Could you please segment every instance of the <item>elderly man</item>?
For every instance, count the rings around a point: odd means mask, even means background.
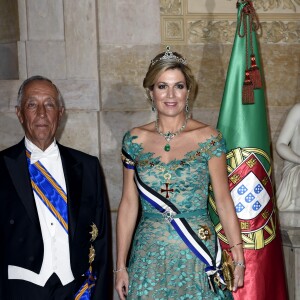
[[[0,152],[0,237],[1,241],[0,254],[1,269],[0,280],[0,299],[23,299],[40,300],[55,299],[59,300],[68,299],[107,299],[108,274],[107,269],[108,235],[107,216],[104,181],[98,159],[82,152],[63,146],[56,142],[55,135],[64,110],[62,97],[57,87],[47,78],[40,76],[33,76],[22,83],[18,95],[18,103],[16,107],[16,113],[25,133],[25,137],[17,144]]]

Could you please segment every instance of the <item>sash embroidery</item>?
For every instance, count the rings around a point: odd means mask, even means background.
[[[219,241],[216,237],[215,242],[215,246],[216,258],[214,259],[205,245],[189,225],[185,218],[174,218],[175,215],[180,214],[180,212],[174,204],[160,194],[153,190],[140,179],[134,166],[134,162],[130,156],[126,151],[122,150],[123,163],[126,168],[135,170],[135,180],[140,196],[149,203],[162,214],[165,219],[171,224],[183,241],[188,247],[206,266],[205,271],[208,277],[210,288],[216,292],[213,282],[212,284],[212,278],[217,274],[219,281],[226,286],[221,270],[221,249]]]
[[[127,169],[131,169],[135,170],[135,163],[129,155],[129,154],[125,153],[127,152],[123,150],[125,149],[122,149],[122,153],[121,156],[123,164]]]
[[[67,198],[66,194],[61,187],[46,169],[39,161],[33,164],[30,163],[30,157],[31,153],[27,150],[26,151],[27,159],[30,176],[32,187],[33,189],[41,200],[55,217],[59,222],[66,232],[68,233],[68,217]]]

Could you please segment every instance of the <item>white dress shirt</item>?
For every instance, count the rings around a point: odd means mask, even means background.
[[[37,209],[42,235],[44,246],[44,256],[42,266],[39,274],[35,273],[30,270],[16,266],[10,265],[8,267],[8,279],[16,279],[29,281],[40,286],[44,286],[49,278],[55,272],[64,286],[74,280],[74,277],[71,270],[69,244],[68,235],[62,226],[34,191],[34,197]],[[62,164],[60,154],[58,150],[58,147],[55,140],[44,152],[25,137],[25,146],[32,154],[33,159],[37,158],[62,188],[66,192],[66,186]]]

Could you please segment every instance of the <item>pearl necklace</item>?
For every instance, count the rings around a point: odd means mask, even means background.
[[[165,133],[159,130],[158,119],[158,118],[156,119],[155,126],[157,133],[164,137],[167,143],[164,148],[165,151],[168,152],[171,150],[171,147],[169,143],[172,139],[181,133],[185,128],[187,124],[188,118],[189,117],[186,117],[185,122],[176,132],[172,132],[168,131]]]

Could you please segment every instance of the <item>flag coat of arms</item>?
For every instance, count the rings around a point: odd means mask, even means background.
[[[243,300],[248,299],[255,300],[283,300],[287,299],[284,264],[280,233],[278,226],[271,176],[270,142],[267,119],[265,97],[262,81],[262,72],[256,34],[259,25],[252,1],[238,1],[237,27],[227,74],[217,127],[222,133],[226,141],[228,177],[229,186],[241,228],[246,267],[245,274],[244,287],[233,293],[235,300]],[[209,210],[223,248],[230,248],[218,217],[212,191],[209,198]]]

